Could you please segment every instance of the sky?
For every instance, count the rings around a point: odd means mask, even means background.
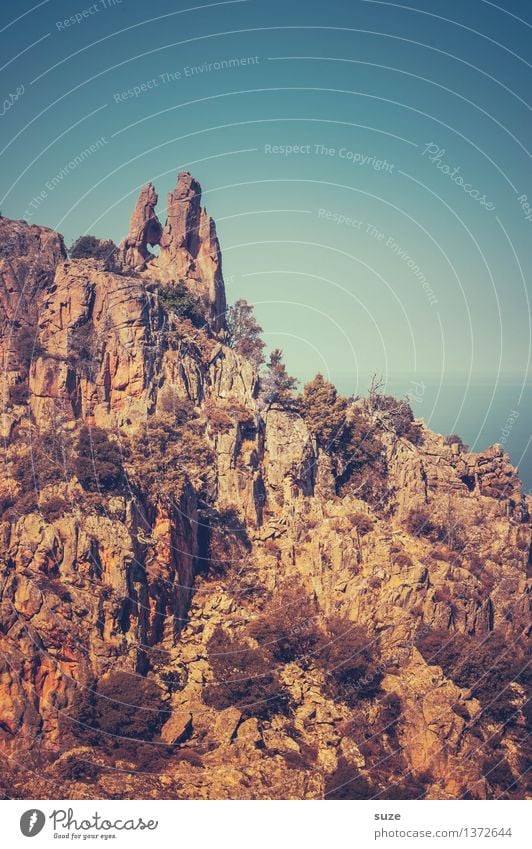
[[[532,489],[530,358],[531,345],[530,276],[532,253],[532,9],[526,0],[412,0],[408,2],[267,0],[192,1],[87,0],[4,0],[0,31],[2,92],[0,154],[0,209],[4,215],[50,226],[63,233],[68,244],[84,232],[118,241],[124,236],[138,190],[152,180],[159,194],[158,215],[164,223],[167,192],[174,187],[178,170],[190,170],[203,185],[203,203],[217,222],[229,302],[243,297],[254,304],[269,347],[282,347],[289,370],[303,382],[320,370],[345,393],[364,393],[373,372],[381,374],[391,392],[410,394],[414,411],[440,432],[459,431],[476,448],[503,441]]]

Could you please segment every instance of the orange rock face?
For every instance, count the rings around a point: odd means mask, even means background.
[[[153,184],[151,182],[141,190],[131,218],[129,233],[121,245],[124,263],[131,268],[144,269],[147,261],[154,258],[148,248],[160,244],[162,232],[162,227],[155,213],[158,198]]]
[[[288,405],[259,403],[260,382],[254,365],[226,344],[225,298],[216,226],[201,206],[200,184],[183,172],[169,198],[165,229],[156,218],[154,185],[143,188],[121,250],[122,273],[111,272],[98,259],[68,260],[58,233],[1,218],[0,349],[5,374],[0,511],[0,752],[19,758],[20,768],[8,763],[5,793],[28,798],[325,798],[351,783],[364,798],[524,797],[523,762],[526,682],[512,667],[512,656],[521,657],[529,618],[526,593],[531,557],[530,500],[522,495],[516,471],[498,446],[477,455],[455,448],[417,422],[415,440],[381,427],[365,400],[353,406],[380,445],[379,462],[366,470],[380,485],[377,498],[351,479],[332,452],[323,450],[301,413]],[[165,292],[179,281],[202,301],[205,322],[200,326],[166,305]],[[328,664],[319,659],[357,628],[365,635],[364,666],[351,664],[354,650]],[[80,434],[86,426],[100,448],[82,457]],[[223,646],[232,645],[223,680],[216,680]],[[237,688],[243,679],[255,681],[251,690]],[[160,245],[160,256],[150,256],[149,245]],[[28,326],[30,343],[17,333]]]

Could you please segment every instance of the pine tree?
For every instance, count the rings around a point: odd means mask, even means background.
[[[324,378],[322,374],[317,374],[311,381],[304,386],[303,392],[300,398],[301,410],[310,431],[317,439],[321,447],[327,451],[331,451],[338,442],[346,426],[346,420],[347,400],[339,395],[333,384]]]
[[[256,320],[253,306],[244,299],[238,299],[227,311],[227,322],[229,334],[228,342],[229,346],[252,362],[258,368],[264,361],[263,351],[265,344],[261,338],[263,330]]]
[[[263,406],[271,406],[273,403],[286,407],[294,405],[294,391],[297,385],[297,379],[288,375],[285,365],[282,361],[283,353],[281,349],[276,349],[271,352],[269,361],[266,366],[266,372],[261,381],[261,385],[260,400]]]

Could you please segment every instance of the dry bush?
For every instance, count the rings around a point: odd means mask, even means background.
[[[442,631],[432,630],[419,637],[415,644],[428,663],[441,666],[446,676],[452,679],[458,686],[471,689],[473,697],[479,700],[483,708],[483,715],[492,721],[511,725],[515,723],[518,713],[514,700],[514,694],[510,686],[513,681],[525,683],[526,654],[518,643],[509,649],[507,641],[502,633],[494,631],[486,638],[468,637],[464,635]]]
[[[449,587],[447,585],[442,585],[436,589],[433,595],[433,600],[437,603],[447,603],[451,602],[452,598],[452,594]]]
[[[213,454],[204,437],[202,427],[196,416],[185,417],[190,407],[185,405],[173,415],[165,415],[153,417],[147,421],[145,426],[131,439],[128,454],[128,468],[129,476],[139,490],[153,501],[160,501],[171,504],[177,503],[187,481],[191,481],[203,497],[207,497],[212,483]]]
[[[465,534],[466,530],[463,524],[455,517],[452,507],[450,505],[443,519],[437,520],[433,517],[427,508],[423,507],[414,508],[409,512],[405,524],[407,531],[413,536],[426,538],[433,542],[441,542],[446,544],[449,549],[460,553],[464,548],[466,543]]]
[[[498,797],[502,794],[502,798],[512,798],[507,795],[517,784],[516,779],[505,758],[503,752],[499,749],[485,758],[482,764],[482,770],[485,778]]]
[[[235,425],[227,410],[221,405],[216,403],[211,399],[207,399],[202,407],[210,427],[213,432],[218,434],[227,432]]]
[[[316,662],[321,666],[325,674],[325,690],[331,698],[340,700],[350,704],[356,704],[361,698],[371,698],[378,693],[382,672],[378,662],[379,654],[375,644],[362,627],[354,625],[351,621],[337,617],[327,621],[327,632],[323,638],[323,642],[315,653]]]
[[[131,761],[139,768],[154,768],[160,759],[169,753],[169,748],[160,742],[160,730],[169,716],[169,708],[163,697],[163,691],[153,679],[141,677],[133,673],[119,671],[109,673],[96,684],[79,692],[70,710],[61,716],[60,727],[67,741],[71,736],[77,741],[93,747],[105,756]]]
[[[459,446],[462,452],[469,452],[469,447],[462,439],[459,435],[455,434],[450,434],[445,439],[445,443],[447,446],[451,446],[455,444]]]
[[[419,536],[432,538],[436,530],[436,526],[431,517],[427,508],[420,507],[410,509],[405,524],[406,528],[409,534],[413,536]]]
[[[370,516],[362,512],[357,512],[350,515],[348,518],[352,524],[357,530],[361,537],[373,531],[374,523]]]
[[[413,566],[413,560],[409,555],[404,552],[400,552],[393,557],[392,558],[392,563],[402,568],[409,568]]]
[[[231,581],[236,575],[251,550],[251,544],[245,527],[236,508],[228,508],[218,511],[211,510],[202,521],[203,544],[199,559],[202,561],[203,571],[212,576],[225,576]]]
[[[119,446],[110,439],[106,431],[97,427],[90,428],[84,424],[80,431],[77,443],[74,464],[74,471],[83,488],[90,492],[97,492],[116,493],[122,490],[125,480],[122,453]]]
[[[357,771],[356,767],[351,765],[341,756],[338,761],[338,765],[335,771],[327,777],[325,785],[325,800],[350,800],[371,799],[376,792],[366,779]]]
[[[208,659],[215,681],[204,688],[203,699],[208,706],[221,710],[232,706],[237,707],[245,717],[254,716],[265,720],[276,714],[287,714],[290,708],[290,696],[283,688],[266,652],[261,649],[253,649],[239,638],[232,638],[219,626],[208,644]]]
[[[20,365],[23,371],[26,375],[33,360],[39,358],[44,352],[42,347],[37,338],[38,332],[37,328],[25,325],[13,331],[11,343]]]
[[[397,399],[392,396],[383,394],[373,385],[370,389],[369,405],[372,413],[386,430],[394,432],[397,436],[402,437],[417,445],[422,442],[422,431],[414,424],[414,416],[411,407],[406,399]]]
[[[28,402],[29,396],[29,388],[27,382],[19,382],[9,387],[9,401],[14,405],[24,405]]]
[[[318,623],[317,608],[312,602],[303,586],[296,582],[280,589],[275,595],[260,616],[249,624],[247,633],[258,641],[260,645],[278,663],[300,662],[306,665],[309,656],[324,637]]]
[[[281,550],[279,544],[273,539],[268,539],[263,543],[263,548],[266,553],[279,557]]]
[[[68,482],[74,475],[75,453],[71,436],[62,432],[60,428],[53,425],[47,431],[34,431],[29,434],[20,434],[9,452],[5,468],[8,474],[15,482],[13,489],[1,499],[0,505],[3,521],[16,521],[19,517],[38,510],[39,494],[45,487],[62,482]]]
[[[51,522],[58,520],[70,509],[71,505],[63,498],[59,496],[53,496],[45,500],[47,501],[40,505],[40,510],[46,521]]]

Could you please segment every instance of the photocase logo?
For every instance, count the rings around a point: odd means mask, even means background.
[[[45,824],[46,818],[44,813],[37,809],[31,809],[22,814],[20,821],[20,828],[23,835],[27,837],[33,837],[40,833]]]

